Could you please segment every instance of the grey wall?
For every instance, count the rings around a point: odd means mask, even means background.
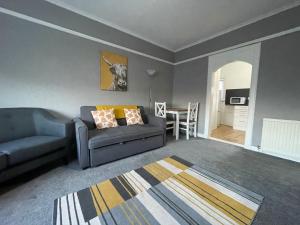
[[[175,53],[175,62],[201,55],[222,49],[236,45],[242,43],[254,40],[263,37],[286,30],[300,26],[300,6],[294,8],[284,11],[280,13],[264,19],[243,27],[233,31],[209,40],[199,44]]]
[[[135,104],[148,106],[148,91],[150,84],[149,77],[146,76],[145,70],[149,68],[155,69],[160,73],[152,80],[153,90],[153,99],[160,99],[171,102],[172,94],[173,72],[173,66],[103,45],[71,35],[13,17],[4,14],[0,14],[0,103],[0,107],[15,107],[22,106],[47,108],[69,117],[73,117],[78,115],[80,105],[110,104]],[[101,91],[99,87],[99,75],[100,67],[99,62],[101,50],[108,50],[128,56],[128,83],[129,87],[127,92],[119,92]]]
[[[183,107],[187,107],[188,102],[196,101],[200,103],[199,110],[198,119],[198,133],[204,133],[205,111],[206,98],[207,80],[208,58],[200,59],[186,63],[175,66],[174,73],[173,99],[172,103],[174,106]]]
[[[284,119],[291,120],[300,120],[300,63],[300,32],[269,40],[262,43],[260,67],[258,81],[256,106],[253,136],[253,145],[255,146],[260,145],[261,139],[263,117],[264,118]]]
[[[299,62],[300,56],[300,32],[287,35],[262,42],[260,62],[255,113],[252,146],[260,145],[261,140],[262,126],[263,118],[271,118],[296,120],[300,120],[300,106],[299,102],[300,96],[300,75],[299,77],[300,66]],[[207,77],[208,57],[196,60],[175,66],[174,73],[173,103],[181,106],[189,101],[196,100],[200,102],[199,125],[199,133],[204,133],[205,108]]]
[[[200,101],[199,120],[199,134],[204,132],[206,89],[208,62],[208,57],[175,66],[146,58],[45,27],[0,13],[0,107],[15,107],[22,106],[47,108],[69,117],[73,117],[79,115],[79,105],[112,104],[131,104],[148,105],[148,89],[152,86],[153,100],[171,102],[175,106],[186,106],[188,101]],[[300,120],[299,102],[300,95],[298,86],[300,82],[299,73],[299,32],[263,42],[262,47],[255,116],[253,145],[260,145],[262,122],[263,117]],[[43,1],[30,0],[26,1],[15,0],[7,1],[0,0],[1,6],[93,36],[158,57],[172,61],[174,57],[173,53],[139,39],[55,6]],[[176,61],[217,50],[300,25],[300,6],[284,12],[182,51],[176,53]],[[101,91],[99,87],[99,58],[102,50],[107,50],[128,56],[129,62],[128,80],[129,86],[127,92],[117,92]],[[159,71],[158,75],[151,80],[146,75],[144,71],[149,68]]]
[[[262,129],[262,120],[267,117],[272,118],[300,120],[300,106],[299,102],[300,96],[300,76],[298,76],[300,69],[299,58],[300,60],[300,32],[265,41],[262,44],[258,85],[252,145],[255,146],[260,145]],[[249,41],[288,29],[300,26],[300,7],[296,7],[291,9],[228,33],[181,51],[175,53],[175,62],[193,57]],[[174,73],[173,104],[181,105],[196,98],[201,104],[199,116],[199,133],[203,133],[204,129],[206,90],[208,60],[207,57],[175,66]]]
[[[67,28],[94,37],[126,47],[157,57],[170,61],[174,61],[174,53],[170,51],[152,44],[143,40],[133,37],[133,36],[103,24],[67,10],[59,7],[48,2],[39,0],[8,0],[0,0],[0,6],[23,14]]]

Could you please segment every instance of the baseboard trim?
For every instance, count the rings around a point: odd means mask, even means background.
[[[201,138],[206,138],[204,134],[202,133],[197,133],[197,136]]]
[[[256,146],[246,146],[245,144],[244,149],[245,149],[257,152],[261,152],[260,151]]]
[[[300,158],[297,158],[289,156],[282,154],[280,154],[272,152],[272,150],[264,149],[262,149],[260,153],[267,154],[265,155],[270,155],[276,157],[288,160],[300,163]]]

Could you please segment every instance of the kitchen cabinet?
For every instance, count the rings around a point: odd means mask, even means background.
[[[238,130],[246,131],[247,127],[248,115],[248,106],[234,106],[233,113],[233,129]]]

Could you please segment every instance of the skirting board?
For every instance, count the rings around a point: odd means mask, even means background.
[[[202,133],[197,133],[197,136],[201,138],[205,138],[206,139],[205,135]]]
[[[273,156],[279,158],[288,160],[300,163],[300,159],[294,158],[289,157],[281,154],[274,154],[271,150],[263,149],[265,150],[259,149],[255,146],[243,146],[242,148],[246,150],[255,151],[253,152],[261,153],[267,155]],[[197,136],[201,138],[208,139],[210,138],[204,137],[206,136],[202,133],[198,133]],[[230,142],[225,142],[224,140],[224,143],[226,143],[230,144]],[[209,140],[213,140],[215,139],[211,139]]]

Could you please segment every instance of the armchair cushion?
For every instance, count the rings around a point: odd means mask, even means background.
[[[10,166],[29,160],[48,153],[56,150],[65,146],[66,146],[67,139],[58,137],[48,136],[31,136],[33,137],[28,137],[0,144],[0,152],[7,156],[8,164]]]
[[[88,134],[89,134],[89,138],[88,145],[89,149],[93,149],[105,146],[107,145],[116,144],[128,141],[159,135],[163,134],[164,130],[158,127],[152,126],[147,124],[145,125],[138,125],[124,126],[120,126],[115,128],[111,128],[99,130],[95,129],[96,130],[90,130]]]

